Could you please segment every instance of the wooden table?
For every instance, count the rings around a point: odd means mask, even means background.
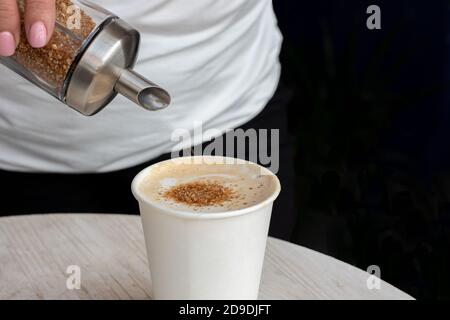
[[[136,216],[84,214],[63,214],[59,215],[41,215],[0,218],[0,299],[151,299],[151,285],[140,218]],[[268,242],[260,293],[260,299],[412,299],[411,297],[387,283],[382,281],[380,289],[368,290],[367,285],[368,273],[330,257],[305,248],[276,239],[270,238]],[[81,289],[67,290],[66,283],[68,277],[67,268],[72,265],[80,266],[81,273]]]

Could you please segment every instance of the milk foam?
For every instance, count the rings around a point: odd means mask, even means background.
[[[139,190],[144,198],[159,205],[175,209],[192,212],[222,212],[238,210],[253,206],[262,202],[272,195],[277,185],[276,177],[269,175],[262,175],[260,167],[254,164],[247,163],[243,164],[200,164],[176,163],[169,161],[157,164],[148,172],[139,185]],[[199,207],[176,202],[165,197],[164,194],[169,190],[174,187],[193,182],[202,182],[219,184],[226,188],[231,189],[235,195],[232,200],[224,202],[219,205]]]

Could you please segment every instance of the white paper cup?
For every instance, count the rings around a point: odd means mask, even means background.
[[[153,298],[158,299],[192,299],[196,300],[237,299],[253,300],[257,299],[273,203],[280,192],[280,181],[267,169],[260,167],[261,172],[275,177],[276,183],[267,199],[251,207],[239,210],[220,213],[209,213],[181,211],[165,207],[142,196],[139,190],[140,183],[150,172],[154,166],[150,166],[139,173],[132,182],[132,192],[139,203],[152,281]],[[172,159],[167,161],[205,160],[209,163],[217,161],[237,161],[241,165],[258,166],[255,164],[241,160],[219,157],[193,157]]]

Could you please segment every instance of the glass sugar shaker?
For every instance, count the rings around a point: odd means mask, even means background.
[[[33,83],[65,104],[86,116],[94,115],[106,106],[120,93],[135,103],[148,110],[159,110],[169,106],[171,99],[167,91],[132,70],[137,60],[140,41],[140,33],[115,15],[96,5],[84,0],[56,0],[56,23],[54,33],[48,44],[43,48],[37,49],[33,48],[28,44],[22,22],[22,29],[20,42],[13,56],[0,58],[0,62]],[[24,0],[18,1],[20,10],[23,18]]]

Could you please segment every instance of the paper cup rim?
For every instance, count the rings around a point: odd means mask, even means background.
[[[256,163],[249,161],[235,158],[218,156],[192,156],[190,157],[183,157],[175,158],[159,162],[149,166],[138,173],[134,178],[131,185],[131,189],[135,199],[139,202],[158,209],[165,214],[176,216],[185,219],[204,220],[223,219],[255,212],[267,206],[275,201],[278,197],[281,191],[281,185],[277,176],[268,169]],[[274,190],[269,197],[249,207],[240,209],[221,212],[192,212],[180,209],[176,209],[161,205],[142,196],[138,190],[141,181],[154,167],[160,164],[172,161],[185,161],[197,159],[199,158],[219,159],[233,161],[242,164],[257,166],[265,173],[273,177],[275,183]]]

